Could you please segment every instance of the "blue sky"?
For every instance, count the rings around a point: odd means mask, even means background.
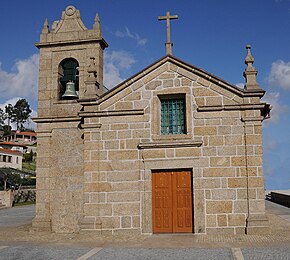
[[[165,55],[165,48],[164,43],[166,39],[165,21],[158,21],[157,17],[165,14],[167,10],[179,16],[179,20],[174,20],[171,24],[173,48],[173,55],[239,86],[244,82],[243,73],[245,66],[246,44],[252,44],[252,53],[255,59],[254,65],[258,71],[257,79],[261,87],[268,91],[265,100],[273,105],[272,118],[264,123],[264,163],[265,185],[267,189],[290,189],[290,118],[289,114],[290,94],[290,0],[205,0],[201,1],[183,0],[148,0],[144,1],[128,0],[40,0],[11,0],[1,4],[0,15],[1,46],[0,51],[0,108],[9,103],[13,103],[19,98],[26,98],[36,113],[37,106],[38,50],[33,44],[38,41],[45,18],[48,18],[50,26],[54,20],[60,20],[61,12],[69,5],[73,5],[80,10],[82,19],[87,27],[91,29],[96,12],[99,12],[104,38],[110,44],[105,54],[105,84],[110,87],[125,79]]]

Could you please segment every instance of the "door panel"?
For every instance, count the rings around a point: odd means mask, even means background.
[[[159,233],[192,232],[192,196],[191,173],[187,171],[169,172],[157,172],[152,174],[152,199],[153,229],[153,233]]]
[[[171,233],[172,231],[172,190],[171,173],[166,172],[162,173],[153,173],[153,187],[152,191],[153,211],[153,233]]]
[[[192,200],[191,177],[191,173],[186,171],[180,172],[173,172],[172,178],[173,184],[173,232],[192,232]]]

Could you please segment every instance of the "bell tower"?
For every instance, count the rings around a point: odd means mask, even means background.
[[[73,6],[69,6],[62,13],[61,20],[53,22],[51,29],[46,18],[40,38],[40,42],[35,44],[40,50],[40,72],[39,91],[45,90],[50,92],[50,96],[53,101],[72,99],[72,97],[65,95],[67,82],[74,82],[74,99],[94,98],[103,94],[103,51],[108,45],[102,37],[102,33],[98,13],[96,15],[92,30],[88,30],[81,20],[79,11]],[[49,87],[47,80],[43,87],[42,83],[44,79],[49,80]]]
[[[68,6],[62,13],[61,20],[52,22],[51,28],[46,18],[39,41],[35,44],[40,51],[38,94],[38,117],[33,120],[37,123],[38,147],[37,170],[37,193],[36,216],[33,222],[33,229],[46,229],[58,232],[75,232],[78,228],[78,223],[82,216],[84,200],[83,195],[83,181],[84,177],[83,160],[83,132],[81,128],[81,119],[78,115],[81,109],[81,102],[95,100],[103,93],[103,52],[108,45],[103,38],[98,13],[95,18],[92,29],[87,29],[80,17],[80,11],[73,6]]]

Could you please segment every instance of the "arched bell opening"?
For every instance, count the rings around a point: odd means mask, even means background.
[[[58,96],[59,100],[71,99],[75,99],[79,98],[79,65],[78,61],[73,58],[67,58],[62,61],[59,65],[58,72],[58,81],[59,91]]]

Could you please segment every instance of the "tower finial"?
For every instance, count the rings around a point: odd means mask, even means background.
[[[245,63],[247,66],[244,72],[243,76],[244,76],[246,80],[245,89],[246,90],[260,89],[260,87],[256,80],[257,72],[257,70],[253,67],[254,59],[251,53],[251,45],[248,44],[247,46],[246,44],[247,54],[245,59]]]
[[[158,20],[166,20],[167,37],[167,42],[165,43],[166,47],[166,55],[172,55],[172,48],[173,44],[170,39],[170,20],[174,19],[178,19],[178,16],[176,15],[170,15],[170,13],[168,10],[166,13],[166,16],[160,16],[159,15]]]
[[[254,59],[251,53],[251,45],[248,44],[247,46],[246,44],[247,54],[245,61],[245,64],[249,65],[247,66],[252,66],[253,62],[254,64]]]
[[[46,17],[42,31],[43,34],[48,33],[49,33],[49,27],[48,20]]]
[[[101,28],[100,21],[98,13],[97,12],[95,18],[94,22],[95,21],[93,26],[93,30],[95,30],[97,34],[97,36],[102,37],[102,33]]]

